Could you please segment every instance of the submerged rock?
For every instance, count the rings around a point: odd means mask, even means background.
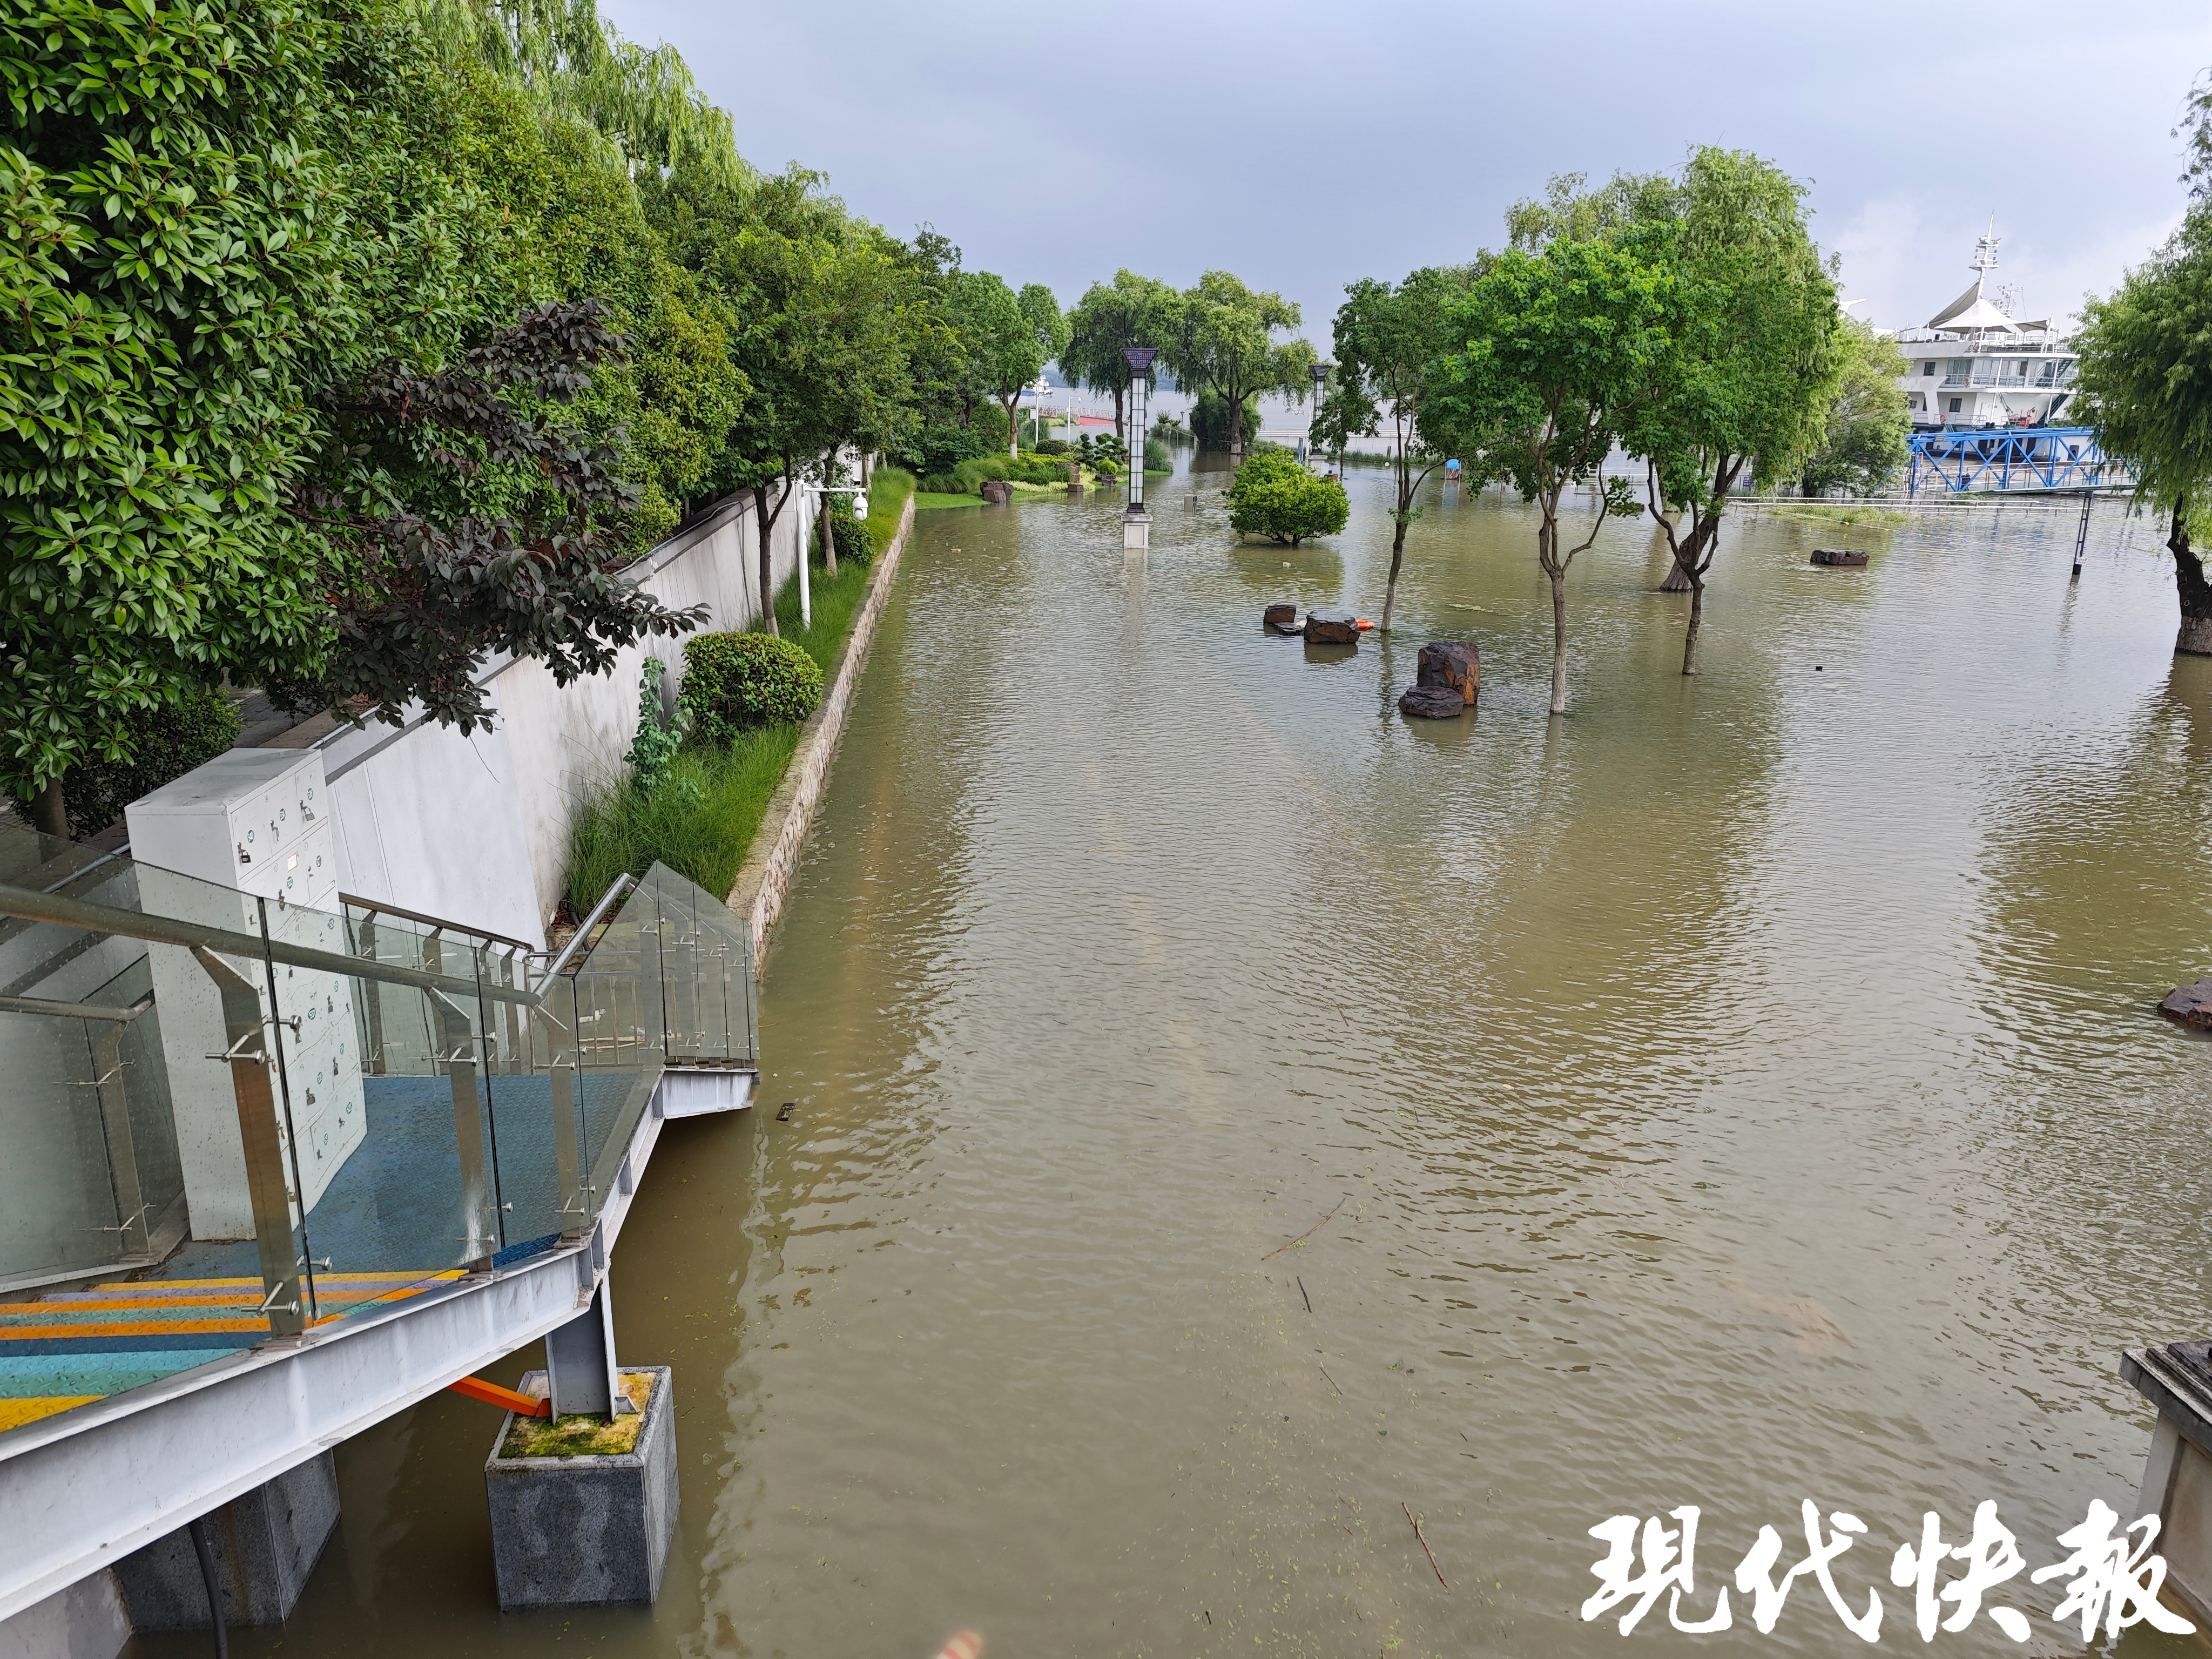
[[[1810,562],[1813,565],[1840,568],[1863,568],[1869,564],[1869,555],[1865,551],[1816,549],[1811,553]]]
[[[1004,504],[1009,501],[1012,492],[1010,484],[1002,480],[983,480],[979,488],[979,492],[986,501],[995,504]]]
[[[1469,702],[1458,690],[1448,685],[1420,685],[1406,691],[1398,702],[1401,713],[1411,718],[1446,719],[1456,717],[1466,713]]]
[[[1314,644],[1358,645],[1359,635],[1356,616],[1352,611],[1340,610],[1310,611],[1303,631],[1307,642]]]
[[[2157,1005],[2158,1012],[2190,1030],[2212,1030],[2212,977],[2176,988]]]
[[[1459,692],[1467,706],[1473,706],[1477,700],[1480,679],[1480,663],[1478,646],[1471,641],[1446,641],[1428,642],[1419,649],[1416,684],[1422,688],[1448,688]]]
[[[1297,606],[1291,604],[1270,604],[1263,611],[1263,626],[1272,631],[1285,635],[1298,633]]]

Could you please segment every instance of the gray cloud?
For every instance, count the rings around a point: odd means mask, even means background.
[[[1700,141],[1755,149],[1811,182],[1815,234],[1844,256],[1844,290],[1881,325],[1917,324],[1966,284],[1965,262],[1993,211],[2003,241],[2000,274],[2038,313],[2071,314],[2085,289],[2106,289],[2179,217],[2179,143],[2169,136],[2192,75],[2212,63],[2212,12],[2199,0],[2137,0],[2130,5],[1778,7],[1761,4],[1522,6],[1166,3],[1154,0],[1087,7],[832,0],[805,6],[703,7],[672,0],[610,0],[606,14],[633,38],[670,40],[733,117],[741,149],[770,169],[793,159],[824,171],[851,208],[903,235],[927,219],[964,248],[969,264],[1050,284],[1066,302],[1121,264],[1184,285],[1216,266],[1297,300],[1321,343],[1345,282],[1459,258],[1502,240],[1502,211],[1558,172],[1665,168]]]

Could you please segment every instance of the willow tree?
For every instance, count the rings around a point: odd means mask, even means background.
[[[1213,391],[1237,417],[1230,434],[1232,466],[1242,465],[1244,437],[1241,413],[1249,397],[1280,391],[1301,401],[1307,393],[1310,367],[1317,357],[1305,340],[1279,342],[1274,335],[1300,325],[1300,307],[1275,293],[1254,291],[1231,272],[1210,271],[1181,296],[1176,332],[1161,361],[1187,392]]]
[[[2131,270],[2114,295],[2087,302],[2075,343],[2079,355],[2077,407],[2107,452],[2132,468],[2136,503],[2166,520],[2168,548],[2174,559],[2180,616],[2175,649],[2180,654],[2212,655],[2212,586],[2193,540],[2212,508],[2212,201],[2210,177],[2178,230],[2144,264]]]
[[[1833,282],[1802,222],[1803,187],[1780,169],[1751,153],[1703,147],[1692,153],[1675,197],[1671,349],[1653,360],[1654,386],[1622,434],[1625,447],[1646,462],[1647,502],[1669,547],[1674,572],[1692,594],[1681,672],[1697,673],[1703,602],[1729,494],[1751,469],[1769,478],[1790,475],[1820,441],[1841,378],[1840,317]]]
[[[1062,371],[1070,382],[1112,395],[1116,439],[1129,443],[1126,410],[1133,376],[1124,350],[1131,346],[1164,349],[1176,337],[1180,296],[1170,284],[1136,275],[1125,268],[1118,270],[1110,283],[1093,283],[1067,314],[1069,337],[1059,357]]]
[[[1551,713],[1566,712],[1566,576],[1575,559],[1593,544],[1608,515],[1639,511],[1626,479],[1605,480],[1587,534],[1571,545],[1560,507],[1568,489],[1601,477],[1603,461],[1619,437],[1641,418],[1666,379],[1674,337],[1679,231],[1668,223],[1637,226],[1617,240],[1556,240],[1534,254],[1518,248],[1504,252],[1450,307],[1449,325],[1462,345],[1445,360],[1429,396],[1439,416],[1467,431],[1486,434],[1485,470],[1513,483],[1540,510],[1536,557],[1550,584],[1554,623]]]

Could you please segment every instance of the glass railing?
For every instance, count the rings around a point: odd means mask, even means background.
[[[711,896],[659,865],[609,899],[575,946],[555,959],[520,943],[356,901],[327,910],[283,903],[7,829],[0,832],[0,1429],[280,1336],[415,1295],[441,1280],[514,1262],[587,1231],[619,1181],[623,1159],[667,1068],[756,1068],[757,1021],[750,932]],[[67,1290],[112,1273],[128,1283]]]

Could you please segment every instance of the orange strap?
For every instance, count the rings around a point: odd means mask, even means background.
[[[539,1398],[528,1395],[468,1376],[448,1386],[450,1390],[482,1402],[506,1409],[525,1417],[550,1417],[551,1413],[550,1398]]]

